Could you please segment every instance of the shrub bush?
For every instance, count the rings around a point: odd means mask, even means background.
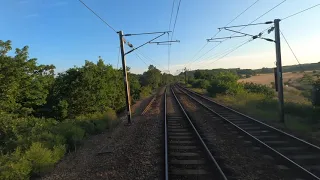
[[[7,180],[16,180],[29,179],[32,168],[30,161],[29,161],[22,155],[21,150],[20,148],[17,148],[13,153],[0,156],[0,179]]]
[[[210,86],[210,82],[208,80],[200,79],[198,80],[193,81],[192,86],[194,88],[199,88],[206,89]]]
[[[111,109],[107,109],[104,113],[96,113],[85,116],[83,116],[77,117],[75,122],[82,128],[86,131],[86,133],[92,134],[101,132],[108,128],[112,127],[115,124],[113,123],[117,123],[116,118],[117,120],[117,115],[115,111]]]
[[[90,134],[95,134],[113,126],[116,122],[117,116],[114,110],[108,109],[103,113],[97,113],[86,116],[82,116],[72,120],[65,120],[61,122],[51,119],[39,119],[30,117],[26,118],[19,118],[13,115],[1,114],[0,119],[0,154],[0,179],[29,179],[29,175],[40,175],[50,170],[56,162],[58,162],[64,155],[67,149],[76,149],[81,142],[85,135],[85,133]]]
[[[215,97],[217,94],[224,93],[228,90],[227,84],[225,83],[223,83],[217,80],[213,80],[210,84],[211,85],[207,88],[207,92],[210,93],[208,94]]]
[[[144,86],[141,88],[140,97],[140,98],[144,98],[150,96],[152,92],[152,87],[148,86]]]
[[[55,127],[54,132],[61,135],[65,138],[69,149],[76,149],[77,145],[79,145],[84,137],[85,133],[84,129],[83,129],[79,126],[77,126],[74,122],[74,120],[67,120],[59,124]]]
[[[32,143],[31,147],[25,153],[25,157],[31,164],[32,169],[32,173],[39,175],[40,175],[46,172],[51,169],[56,161],[54,160],[57,160],[53,158],[53,154],[51,150],[47,148],[43,147],[43,146],[41,143],[37,142],[33,143]]]
[[[218,94],[224,94],[235,95],[244,91],[243,87],[242,85],[237,83],[238,82],[231,81],[227,81],[213,80],[210,85],[207,89],[207,90],[209,94],[210,95],[214,97]]]
[[[243,83],[243,86],[245,90],[251,93],[260,93],[266,95],[268,97],[273,97],[274,95],[274,90],[271,88],[265,85],[257,84],[250,82],[252,83]]]

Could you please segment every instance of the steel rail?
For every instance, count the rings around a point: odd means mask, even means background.
[[[251,138],[269,150],[287,162],[288,162],[296,168],[303,171],[308,178],[310,178],[320,180],[320,178],[295,162],[284,155],[275,149],[265,143],[237,125],[218,113],[195,98],[186,92],[187,91],[190,93],[194,94],[199,97],[207,100],[215,104],[225,108],[232,111],[233,112],[240,115],[255,121],[256,122],[260,123],[260,124],[284,134],[294,138],[294,139],[304,143],[308,145],[312,145],[312,147],[317,147],[315,148],[319,149],[319,147],[300,139],[294,136],[284,132],[266,124],[252,118],[220,104],[210,99],[190,90],[185,88],[178,85],[180,90],[183,89],[182,92],[189,97],[195,101],[206,109],[218,116],[232,125],[245,134],[249,137]]]
[[[168,163],[168,139],[167,122],[167,114],[166,116],[167,112],[166,99],[167,88],[166,86],[164,93],[164,121],[165,131],[164,129],[165,137],[164,144],[165,158],[165,180],[169,180]]]
[[[181,110],[183,111],[183,113],[187,119],[198,138],[205,150],[207,154],[210,158],[210,159],[214,164],[218,170],[221,176],[224,180],[228,180],[226,176],[222,170],[220,166],[215,159],[205,143],[198,132],[191,120],[187,114],[185,110],[180,102],[177,97],[173,89],[171,88],[172,93],[174,96],[176,101],[179,105]]]

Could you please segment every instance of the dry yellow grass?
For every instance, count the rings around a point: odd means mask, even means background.
[[[261,74],[254,76],[253,76],[249,78],[243,79],[238,80],[238,82],[251,82],[255,83],[260,84],[271,86],[271,82],[274,82],[274,74],[272,73],[268,74]],[[295,80],[303,77],[304,74],[302,73],[293,73],[289,72],[287,73],[283,73],[283,82],[286,82],[290,80]]]
[[[301,79],[304,75],[304,73],[296,72],[298,73],[287,72],[289,73],[283,73],[283,82],[285,83],[290,81],[291,82],[289,86],[288,85],[284,86],[284,93],[285,101],[290,102],[298,103],[311,104],[310,100],[305,97],[301,94],[302,92],[303,91],[299,90],[292,86],[292,82],[294,82],[299,79]],[[266,85],[270,87],[271,87],[271,82],[274,82],[274,74],[272,73],[268,74],[260,74],[249,78],[243,79],[238,80],[238,82],[253,82],[253,83]],[[305,72],[308,73],[313,73],[311,72]]]

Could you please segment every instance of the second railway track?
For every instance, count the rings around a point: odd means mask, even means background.
[[[182,87],[178,85],[178,89],[199,105],[204,108],[212,112],[212,116],[215,118],[220,118],[224,122],[235,128],[239,132],[245,135],[246,138],[250,140],[254,146],[260,147],[260,151],[264,153],[269,154],[275,159],[277,164],[289,167],[288,171],[298,176],[296,178],[311,179],[320,179],[320,148],[294,136],[263,123],[215,102],[206,97]]]
[[[211,153],[200,135],[175,95],[173,91],[168,87],[164,97],[165,99],[165,143],[165,179],[210,179],[225,180],[227,179],[223,171]]]

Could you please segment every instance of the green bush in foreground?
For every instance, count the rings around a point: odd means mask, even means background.
[[[64,155],[67,150],[75,150],[81,143],[86,134],[96,134],[112,127],[117,121],[116,113],[110,109],[103,113],[97,113],[86,116],[82,116],[72,120],[66,120],[61,122],[51,119],[25,118],[19,118],[15,116],[3,114],[0,118],[0,130],[1,134],[0,138],[0,179],[16,180],[17,179],[27,179],[32,175],[41,175],[49,171]]]
[[[49,171],[54,165],[57,161],[61,159],[65,152],[65,148],[63,145],[55,146],[53,150],[44,147],[41,143],[37,142],[33,143],[32,143],[31,147],[25,153],[25,158],[31,163],[32,171],[33,174],[41,175],[42,174]]]
[[[20,149],[18,148],[16,151],[11,154],[1,155],[0,158],[0,179],[7,180],[20,180],[29,179],[30,174],[32,170],[31,162],[26,159],[22,154]]]

